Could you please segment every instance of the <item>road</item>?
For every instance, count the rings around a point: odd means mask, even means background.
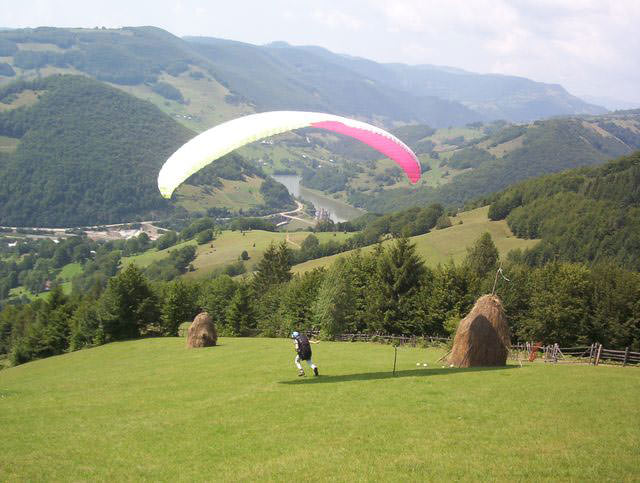
[[[295,216],[292,214],[297,213],[304,212],[304,206],[300,201],[295,200],[297,207],[296,209],[291,211],[278,213],[279,215],[283,217],[300,221],[310,225],[315,225],[315,221],[312,221]]]

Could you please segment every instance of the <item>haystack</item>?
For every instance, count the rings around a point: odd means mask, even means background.
[[[212,319],[207,312],[202,312],[197,315],[188,330],[187,343],[188,348],[215,346],[217,342],[217,332]]]
[[[470,312],[460,323],[455,336],[452,350],[448,358],[449,363],[456,367],[505,366],[510,346],[510,339],[506,316],[500,299],[494,295],[484,295],[478,299]]]

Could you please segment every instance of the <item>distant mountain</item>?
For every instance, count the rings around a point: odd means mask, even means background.
[[[12,76],[32,78],[53,73],[82,73],[111,84],[136,96],[150,101],[191,129],[202,130],[214,124],[249,112],[279,109],[321,110],[370,120],[390,126],[400,123],[424,123],[435,127],[458,126],[471,122],[496,119],[524,121],[565,114],[598,114],[605,110],[570,95],[560,86],[540,83],[519,77],[476,74],[449,67],[382,64],[364,59],[337,54],[319,47],[294,47],[282,42],[261,46],[212,38],[180,38],[155,27],[128,27],[121,29],[62,29],[44,27],[0,31],[0,56],[4,65],[0,71],[0,84],[11,80]]]
[[[436,126],[457,125],[479,120],[483,117],[455,101],[445,100],[432,95],[416,95],[389,85],[367,78],[350,68],[323,55],[317,55],[316,51],[302,48],[259,46],[239,42],[209,38],[188,38],[195,49],[213,64],[216,77],[226,85],[243,100],[250,102],[260,111],[286,109],[325,111],[391,123],[395,121],[427,123]]]
[[[383,64],[360,58],[337,54],[316,46],[294,47],[282,41],[261,46],[210,38],[186,37],[189,41],[200,46],[198,50],[215,64],[219,75],[228,79],[234,89],[241,89],[242,94],[265,106],[280,106],[280,99],[269,96],[277,83],[288,87],[287,91],[294,93],[300,91],[307,103],[334,102],[347,113],[356,113],[372,118],[376,115],[398,120],[423,122],[438,127],[463,124],[481,119],[485,120],[504,119],[514,121],[527,121],[564,114],[599,114],[607,111],[603,108],[587,103],[568,93],[561,86],[536,82],[521,77],[491,74],[482,75],[454,68],[425,65]],[[467,117],[464,122],[457,121],[457,116],[464,114],[461,105],[467,109]],[[441,111],[455,108],[458,115]],[[392,106],[386,107],[386,102],[394,102]],[[450,101],[448,106],[441,101]]]
[[[322,57],[328,61],[340,65],[369,79],[415,96],[431,96],[461,103],[479,115],[485,120],[501,119],[519,122],[528,121],[559,115],[584,114],[605,114],[606,109],[586,102],[570,94],[560,85],[537,82],[521,77],[497,74],[477,74],[453,67],[428,65],[383,64],[360,58],[336,54],[318,47],[295,47],[269,44],[266,48],[278,49],[282,52],[289,50],[303,50]]]

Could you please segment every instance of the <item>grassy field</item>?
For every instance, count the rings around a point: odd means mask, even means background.
[[[61,280],[60,284],[65,294],[70,294],[72,291],[72,286],[71,279],[77,274],[81,273],[83,269],[81,263],[69,263],[63,267],[55,278]],[[27,296],[30,300],[42,299],[47,300],[50,292],[41,292],[36,295],[32,294],[26,287],[21,286],[10,289],[10,297],[16,297]]]
[[[82,273],[83,269],[82,264],[78,263],[70,263],[61,268],[58,278],[64,281],[69,281],[76,275]]]
[[[640,419],[640,379],[637,368],[603,367],[535,364],[494,369],[452,370],[435,363],[442,353],[435,349],[399,349],[398,376],[392,378],[393,351],[390,346],[360,343],[322,343],[314,347],[314,358],[321,368],[321,377],[296,377],[291,341],[280,339],[222,339],[219,347],[187,351],[181,338],[166,338],[122,342],[59,356],[0,371],[0,473],[3,481],[56,480],[169,481],[234,480],[376,481],[515,480],[585,480],[632,481],[638,478],[640,439],[636,424]],[[416,364],[428,361],[430,368],[416,369]]]
[[[264,199],[260,191],[263,180],[257,177],[249,177],[244,181],[222,180],[222,188],[197,187],[192,185],[184,184],[177,189],[176,196],[176,204],[184,208],[189,211],[196,211],[201,212],[209,208],[220,208],[225,207],[233,211],[255,207],[264,203]]]
[[[490,221],[487,216],[489,206],[461,213],[456,217],[451,218],[453,226],[443,230],[434,230],[429,233],[410,238],[416,245],[417,253],[422,257],[427,265],[432,266],[452,260],[459,262],[466,256],[467,250],[485,231],[490,233],[502,257],[512,249],[533,247],[538,241],[515,238],[505,221]],[[340,254],[309,261],[292,267],[294,272],[304,272],[318,267],[327,266],[339,257],[344,256],[351,252],[345,252]],[[363,251],[369,251],[373,249],[372,245],[363,249]]]
[[[181,243],[162,251],[151,250],[139,255],[128,257],[123,257],[122,262],[123,267],[132,262],[141,268],[145,268],[155,261],[160,260],[169,256],[169,251],[178,249],[188,245],[197,245],[196,258],[193,263],[195,271],[186,273],[186,277],[193,278],[202,278],[208,276],[215,270],[237,261],[245,249],[250,257],[245,263],[247,270],[251,271],[271,242],[278,243],[288,239],[290,248],[297,249],[310,232],[295,232],[291,233],[256,230],[243,232],[237,231],[225,231],[214,241],[198,246],[194,240]],[[322,243],[331,240],[342,241],[352,234],[341,233],[313,233]]]
[[[426,139],[432,139],[437,145],[443,144],[448,140],[462,136],[466,140],[470,140],[480,138],[483,134],[482,130],[476,128],[460,127],[449,127],[451,128],[439,129],[431,136]]]
[[[254,112],[251,107],[243,104],[235,105],[226,102],[225,97],[231,92],[204,72],[201,68],[194,67],[176,77],[166,74],[161,75],[158,80],[170,84],[179,89],[185,99],[184,103],[166,99],[156,93],[147,85],[124,86],[112,84],[116,88],[123,90],[139,98],[148,100],[179,122],[196,132],[201,132],[221,122]],[[189,73],[197,71],[206,75],[200,79],[194,79]]]
[[[38,100],[38,96],[39,92],[31,90],[26,90],[16,95],[16,97],[10,104],[0,103],[0,112],[15,109],[21,107],[26,107],[31,106],[36,104]]]
[[[490,222],[487,217],[488,206],[471,211],[462,213],[452,219],[454,226],[443,230],[435,230],[424,235],[412,237],[418,252],[428,266],[432,266],[452,260],[460,262],[466,255],[466,249],[473,244],[483,232],[488,231],[491,235],[502,256],[512,249],[532,247],[538,240],[525,240],[516,238],[509,229],[505,221]],[[192,278],[201,278],[209,276],[215,270],[237,261],[242,251],[246,250],[251,258],[244,263],[248,272],[252,271],[264,251],[271,242],[289,241],[290,248],[297,249],[310,232],[270,232],[258,230],[253,230],[242,233],[238,231],[225,231],[213,242],[197,246],[196,258],[193,263],[196,270],[184,276]],[[152,250],[133,257],[123,257],[122,264],[134,263],[143,269],[155,261],[167,257],[170,251],[196,242],[192,240],[161,251]],[[297,273],[331,265],[336,258],[344,256],[350,252],[308,261],[293,267],[292,272]],[[341,242],[350,237],[352,233],[314,233],[323,242],[333,240]],[[364,251],[372,250],[374,247],[365,247]]]

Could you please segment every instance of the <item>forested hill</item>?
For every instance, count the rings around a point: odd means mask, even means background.
[[[640,148],[640,111],[622,111],[617,113],[599,116],[562,118],[539,121],[529,125],[511,125],[491,134],[468,141],[461,141],[451,150],[439,153],[440,165],[449,170],[462,170],[447,183],[436,188],[423,185],[413,188],[394,188],[381,192],[363,193],[352,190],[349,197],[351,203],[371,211],[388,212],[401,208],[438,202],[447,205],[461,206],[466,202],[503,190],[512,184],[528,178],[601,163],[609,159],[629,154]]]
[[[521,238],[541,238],[542,242],[525,255],[526,260],[533,264],[543,264],[550,260],[581,261],[596,261],[612,260],[629,269],[640,270],[640,150],[630,156],[609,162],[602,166],[572,170],[563,173],[532,179],[509,188],[496,197],[490,208],[489,217],[494,220],[506,219],[513,232]]]
[[[161,165],[175,149],[194,134],[171,119],[151,104],[87,78],[76,76],[55,76],[31,82],[12,84],[0,92],[0,98],[31,99],[30,105],[0,112],[0,136],[20,139],[15,152],[5,157],[0,167],[0,225],[63,226],[129,221],[167,211],[171,207],[159,194],[156,184],[157,174]]]

